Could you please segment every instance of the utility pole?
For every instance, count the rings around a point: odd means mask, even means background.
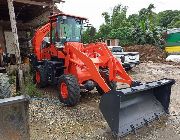
[[[21,91],[22,90],[23,84],[23,72],[21,66],[21,60],[20,51],[18,37],[17,30],[16,21],[14,9],[13,2],[13,0],[7,0],[8,4],[10,19],[12,31],[13,35],[14,43],[16,59],[17,68],[18,72],[18,80]]]

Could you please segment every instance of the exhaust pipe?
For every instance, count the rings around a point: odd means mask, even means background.
[[[29,111],[28,113],[29,107],[29,97],[24,95],[21,96],[11,97],[10,98],[0,99],[0,140],[30,140],[29,129],[28,118],[29,120]]]
[[[163,79],[158,81],[146,83],[135,87],[128,88],[116,90],[116,91],[112,90],[106,94],[103,95],[100,101],[100,109],[104,117],[112,131],[114,135],[122,137],[130,133],[135,133],[136,129],[140,128],[143,126],[165,114],[169,113],[169,107],[171,92],[171,87],[175,82],[175,80],[171,79]]]

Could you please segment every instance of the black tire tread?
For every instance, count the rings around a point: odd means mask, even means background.
[[[7,98],[11,97],[11,90],[10,87],[11,89],[11,84],[10,86],[8,75],[5,73],[0,73],[0,99]]]
[[[41,78],[40,83],[38,83],[36,82],[37,87],[42,88],[46,87],[48,84],[48,80],[47,73],[44,67],[45,66],[40,66],[35,70],[40,72],[40,80]]]
[[[66,83],[66,84],[68,88],[68,93],[69,97],[66,100],[61,97],[61,94],[59,90],[59,98],[61,102],[68,106],[75,106],[79,101],[81,96],[80,95],[80,88],[76,77],[70,74],[67,75],[63,75],[60,77],[58,87],[60,87],[60,85],[62,82]]]

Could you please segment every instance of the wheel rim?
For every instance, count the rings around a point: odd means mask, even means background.
[[[41,80],[40,76],[40,72],[38,71],[36,71],[36,83],[40,83],[40,78]]]
[[[61,95],[63,99],[67,99],[68,97],[68,90],[67,85],[63,82],[62,84],[61,82],[60,89]]]

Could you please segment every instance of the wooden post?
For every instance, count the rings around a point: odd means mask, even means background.
[[[8,4],[10,19],[12,31],[13,35],[14,43],[15,50],[16,60],[18,75],[19,84],[21,91],[23,88],[23,72],[21,66],[21,60],[20,51],[18,38],[17,29],[15,15],[13,3],[13,0],[7,0]]]
[[[13,4],[13,0],[6,0],[8,1],[8,5],[10,18],[11,25],[13,36],[15,48],[16,51],[14,52],[16,52],[17,62],[19,65],[21,62],[20,53],[19,44],[17,31],[16,22],[14,8]]]

